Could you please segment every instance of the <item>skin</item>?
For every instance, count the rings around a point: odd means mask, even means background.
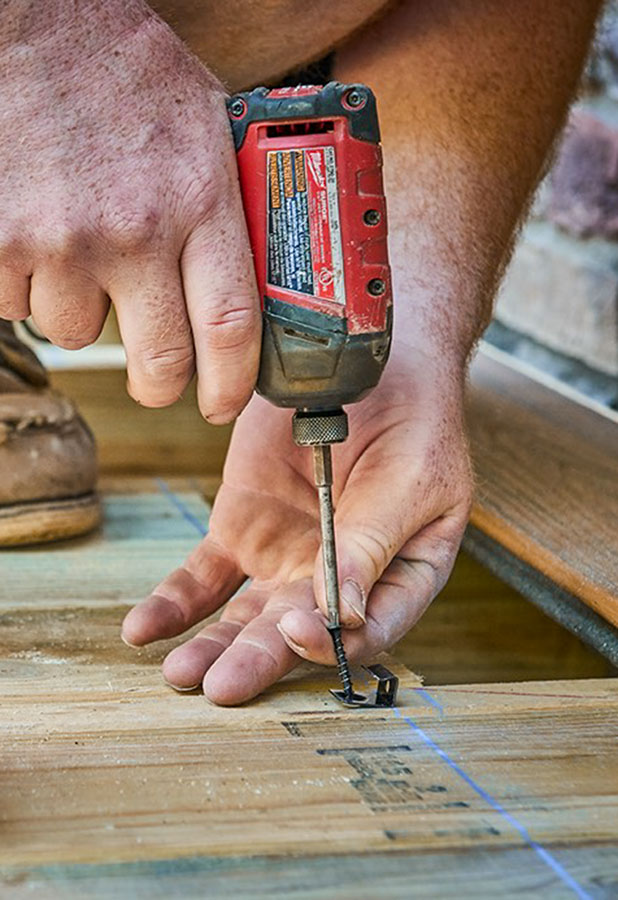
[[[44,4],[10,3],[0,11],[0,117],[12,121],[0,139],[3,166],[0,175],[0,317],[19,320],[31,313],[39,330],[57,345],[75,350],[94,341],[101,329],[112,298],[128,360],[128,391],[145,406],[164,406],[178,399],[197,368],[199,405],[204,416],[216,424],[232,420],[251,397],[259,360],[261,324],[251,256],[237,180],[236,163],[221,84],[187,50],[170,29],[142,2],[81,3],[79,15],[69,16],[71,4],[49,0]]]
[[[462,422],[462,396],[468,356],[489,315],[493,293],[530,194],[539,179],[577,83],[599,4],[580,0],[519,0],[516,6],[495,0],[421,0],[396,6],[337,53],[337,78],[370,83],[378,95],[384,147],[396,315],[393,354],[378,389],[350,411],[351,438],[335,450],[336,516],[345,646],[351,658],[366,658],[391,645],[413,625],[449,576],[469,511],[473,485]],[[0,110],[19,116],[5,148],[20,179],[0,189],[1,234],[11,236],[0,247],[0,315],[24,316],[29,301],[39,325],[58,341],[78,346],[110,294],[117,307],[128,352],[130,389],[143,403],[168,403],[188,378],[187,323],[192,327],[202,410],[220,422],[242,407],[253,383],[258,342],[256,308],[220,87],[139,4],[124,4],[95,28],[69,20],[70,52],[61,28],[43,29],[38,14],[20,19],[27,47],[4,26],[3,64],[17,70],[18,88],[0,80]],[[208,700],[230,705],[251,699],[304,658],[328,664],[334,660],[325,628],[317,508],[308,454],[291,444],[290,415],[255,396],[237,421],[207,539],[123,622],[123,639],[134,646],[178,635],[223,607],[221,618],[172,652],[164,662],[164,678],[181,691],[202,683]],[[99,60],[120,47],[120,57],[94,81],[86,75],[98,45]],[[69,127],[77,171],[58,150]],[[138,239],[127,249],[117,236],[137,222]],[[52,271],[36,294],[37,271]],[[144,366],[144,352],[165,366]],[[69,83],[72,92],[65,103],[59,87]],[[128,27],[122,10],[130,8],[135,21]],[[250,588],[232,597],[247,575]],[[170,363],[180,349],[185,368]],[[231,62],[226,81],[240,77]],[[34,108],[39,129],[29,133]],[[44,111],[54,102],[54,122]]]
[[[319,554],[319,520],[309,452],[292,445],[288,415],[256,396],[236,425],[225,469],[224,482],[215,502],[209,534],[184,564],[157,588],[151,598],[128,614],[123,627],[124,639],[133,644],[176,635],[219,608],[243,582],[245,572],[254,579],[249,588],[226,604],[219,622],[205,626],[199,635],[174,650],[164,662],[163,675],[171,685],[187,689],[204,681],[205,696],[219,704],[247,701],[295,666],[301,657],[332,664],[332,646],[315,603],[325,610]],[[352,659],[365,658],[391,645],[411,627],[449,576],[470,504],[470,474],[460,414],[462,385],[425,352],[416,353],[401,342],[378,388],[365,401],[350,408],[350,439],[334,451],[336,478],[335,502],[343,621],[352,628],[345,635],[346,649]]]
[[[155,0],[150,5],[175,31],[224,83],[231,92],[263,84],[275,84],[289,73],[323,56],[356,32],[369,21],[382,15],[386,8],[393,5],[394,0],[345,0],[334,3],[330,0],[312,0],[309,4],[291,0],[186,0]]]

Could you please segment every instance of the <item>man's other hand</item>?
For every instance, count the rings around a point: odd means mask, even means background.
[[[31,12],[5,12],[0,33],[0,143],[0,317],[18,320],[31,314],[37,326],[55,345],[75,349],[93,342],[103,326],[110,298],[114,304],[128,360],[128,392],[146,406],[163,406],[178,399],[197,367],[199,404],[203,415],[216,424],[232,420],[249,400],[255,381],[260,351],[260,317],[251,256],[238,187],[235,157],[221,84],[185,49],[180,39],[141,2],[85,3],[79,6],[54,2],[23,5]]]

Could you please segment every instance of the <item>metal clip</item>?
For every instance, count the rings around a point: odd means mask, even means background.
[[[330,690],[331,694],[342,704],[350,708],[382,708],[395,706],[397,695],[399,680],[391,671],[381,664],[361,667],[377,682],[374,698],[370,699],[367,695],[354,692],[351,696],[347,696],[343,690]]]

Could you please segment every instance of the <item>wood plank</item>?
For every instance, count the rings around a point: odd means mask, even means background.
[[[618,682],[610,679],[420,688],[417,677],[399,666],[403,686],[398,710],[351,711],[343,709],[329,695],[333,671],[305,666],[247,706],[232,710],[213,707],[198,693],[178,695],[162,684],[158,663],[174,641],[136,652],[118,641],[119,615],[138,584],[129,564],[135,553],[122,557],[113,590],[107,590],[110,559],[118,557],[122,543],[133,544],[148,573],[147,558],[176,553],[182,540],[195,541],[195,528],[168,496],[150,495],[110,509],[110,523],[97,553],[71,556],[71,564],[51,566],[39,555],[39,597],[22,600],[29,580],[14,580],[23,594],[3,594],[0,622],[0,684],[3,697],[0,737],[0,884],[2,895],[79,896],[145,896],[158,873],[166,873],[160,889],[178,879],[189,890],[211,870],[220,876],[210,896],[223,896],[225,885],[241,885],[275,859],[269,883],[281,893],[298,883],[314,896],[348,896],[359,880],[358,858],[374,861],[384,897],[413,897],[408,877],[418,878],[419,896],[451,896],[459,883],[459,896],[494,897],[501,872],[503,897],[541,885],[552,896],[571,896],[574,885],[610,884],[618,880],[618,854],[607,855],[618,839],[618,784],[610,775],[618,768]],[[96,570],[105,590],[92,597],[83,587],[84,569]],[[190,494],[181,499],[204,521],[200,499]],[[163,500],[175,511],[172,521],[165,519]],[[14,555],[9,568],[20,568],[22,556]]]
[[[472,524],[550,580],[618,626],[618,416],[602,414],[527,377],[505,361],[505,354],[480,352],[472,366],[467,405],[473,455],[478,480],[477,499],[471,518]]]
[[[48,609],[47,628],[53,637],[59,612],[68,610],[79,616],[83,607],[108,605],[114,609],[112,626],[117,632],[124,615],[132,604],[146,595],[154,585],[185,558],[200,537],[196,524],[207,528],[208,510],[198,491],[211,492],[210,479],[181,477],[164,480],[144,477],[104,476],[102,480],[104,515],[103,530],[86,538],[38,548],[24,548],[0,553],[0,609]],[[502,680],[521,680],[611,676],[615,671],[605,658],[587,648],[493,576],[466,554],[460,555],[449,583],[417,626],[394,649],[395,657],[422,675],[429,684]],[[165,484],[196,521],[189,520],[160,488]],[[82,578],[67,584],[66,572],[79,569]],[[53,652],[53,639],[45,652]]]
[[[234,711],[211,707],[200,695],[178,696],[161,684],[153,651],[136,661],[128,648],[120,649],[105,612],[88,609],[85,622],[61,617],[51,638],[45,613],[5,613],[3,627],[5,682],[0,751],[1,760],[0,863],[13,868],[57,863],[138,861],[204,855],[227,857],[372,853],[437,852],[435,867],[441,868],[442,852],[497,850],[527,845],[511,817],[545,846],[598,844],[618,838],[618,784],[607,776],[618,767],[618,684],[613,680],[449,687],[418,692],[412,675],[405,676],[400,714],[389,711],[350,712],[339,707],[325,691],[333,674],[317,668],[296,673],[255,703]],[[52,666],[49,644],[57,645]]]
[[[477,900],[484,897],[519,900],[523,897],[574,898],[575,892],[548,879],[547,866],[527,849],[491,849],[478,850],[467,848],[465,852],[442,852],[437,866],[435,853],[411,852],[403,854],[374,852],[334,856],[278,858],[260,856],[242,857],[197,857],[129,863],[25,867],[3,867],[3,900],[157,900],[201,900],[205,898],[242,898],[246,900],[270,900],[274,897],[293,897],[302,900],[398,900],[413,898],[424,900]],[[573,873],[587,897],[605,900],[616,897],[616,849],[610,846],[591,845],[583,847],[554,849],[553,855],[567,872]]]
[[[179,696],[162,685],[157,666],[162,649],[135,653],[118,643],[113,609],[87,609],[80,620],[69,614],[57,618],[53,633],[45,610],[3,614],[3,736],[0,743],[2,793],[0,861],[20,864],[65,861],[125,860],[200,853],[230,854],[316,852],[354,852],[360,849],[445,848],[520,843],[511,826],[420,738],[413,727],[390,711],[350,712],[339,707],[326,692],[334,674],[318,668],[297,672],[253,704],[233,711],[212,707],[199,695]],[[617,836],[618,786],[606,776],[618,765],[618,683],[612,680],[445,687],[417,694],[413,676],[406,677],[401,713],[428,730],[433,739],[514,814],[522,814],[539,839],[547,843],[601,841]],[[272,830],[264,831],[264,814],[268,814]]]
[[[604,656],[611,665],[618,668],[618,628],[574,595],[565,590],[541,572],[522,560],[479,529],[469,524],[466,530],[462,545],[464,549],[506,583],[515,587],[528,599],[557,623]]]
[[[136,495],[132,492],[103,496],[103,525],[97,533],[82,538],[55,544],[1,551],[0,611],[17,605],[21,608],[81,608],[87,606],[132,604],[146,596],[157,583],[184,560],[199,539],[199,528],[207,528],[209,508],[191,482],[176,480],[173,490],[164,491],[153,479],[154,492]]]
[[[142,407],[130,398],[126,391],[126,372],[119,369],[102,370],[54,371],[51,376],[53,386],[64,392],[76,402],[97,438],[101,471],[105,474],[126,475],[215,475],[220,477],[231,432],[231,426],[212,426],[205,422],[200,415],[195,402],[195,383],[188,386],[181,400],[171,406],[160,409]]]

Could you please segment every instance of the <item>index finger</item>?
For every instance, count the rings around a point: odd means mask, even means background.
[[[228,422],[238,415],[250,398],[257,378],[261,345],[261,314],[251,250],[241,201],[231,137],[217,189],[218,201],[211,207],[208,217],[193,230],[184,247],[181,259],[181,268],[186,304],[194,339],[198,377],[198,403],[203,416],[216,425]]]
[[[307,577],[277,590],[263,608],[262,612],[246,624],[231,645],[217,660],[206,673],[203,683],[205,696],[213,702],[222,705],[235,705],[252,699],[292,670],[300,661],[298,656],[287,644],[278,628],[279,621],[288,610],[298,609],[308,614],[316,606],[310,581]]]

